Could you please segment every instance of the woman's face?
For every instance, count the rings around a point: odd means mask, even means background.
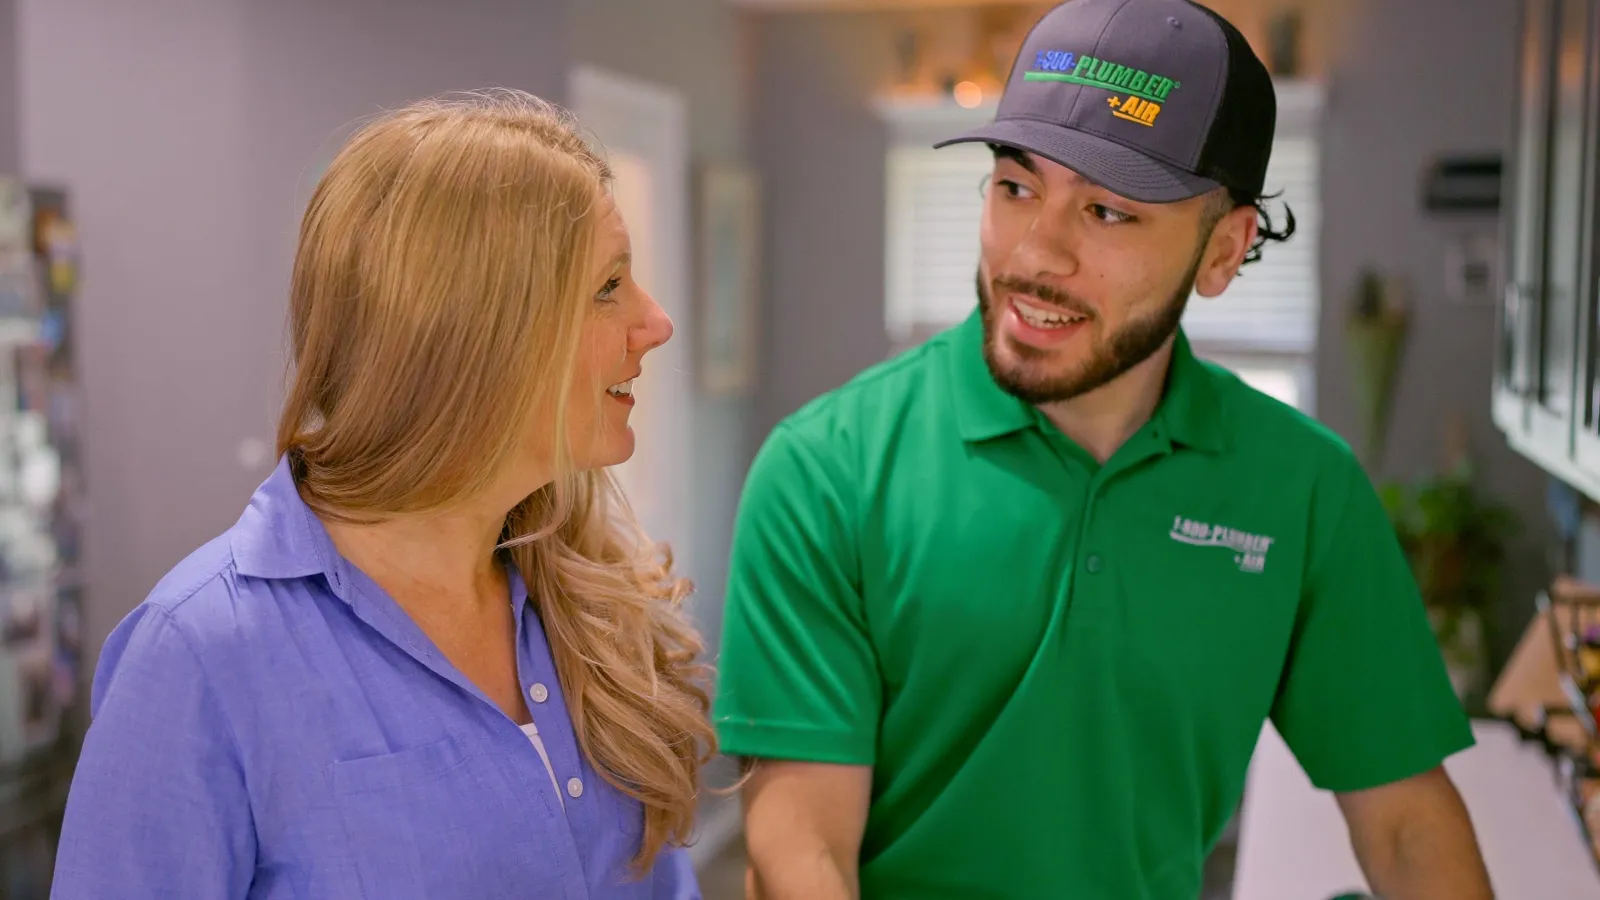
[[[583,470],[621,464],[633,454],[635,438],[628,421],[634,403],[632,381],[641,374],[644,355],[672,338],[673,322],[647,292],[632,278],[630,236],[614,201],[607,194],[597,210],[598,222],[590,273],[592,307],[580,338],[581,344],[567,409],[567,435],[573,463]]]

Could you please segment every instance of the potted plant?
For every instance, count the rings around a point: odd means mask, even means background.
[[[1459,696],[1465,701],[1483,689],[1487,674],[1485,630],[1487,607],[1500,588],[1500,575],[1507,542],[1518,524],[1511,509],[1479,494],[1472,485],[1470,465],[1462,463],[1411,484],[1388,482],[1379,491],[1409,562]]]

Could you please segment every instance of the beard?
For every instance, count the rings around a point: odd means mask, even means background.
[[[1054,359],[1057,353],[1013,342],[1007,342],[1008,359],[1000,358],[998,320],[1003,310],[998,308],[980,269],[976,281],[983,331],[983,356],[995,382],[1008,393],[1029,404],[1038,405],[1073,399],[1110,383],[1157,352],[1177,331],[1198,274],[1200,259],[1198,252],[1183,280],[1167,301],[1153,312],[1131,320],[1102,339],[1093,342],[1087,359],[1067,368]],[[1018,278],[1003,277],[993,280],[995,291],[1018,293],[1087,319],[1086,326],[1096,321],[1091,306],[1058,289]]]

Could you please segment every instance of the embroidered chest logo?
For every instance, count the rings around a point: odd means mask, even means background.
[[[1175,541],[1197,546],[1225,548],[1234,552],[1234,561],[1242,572],[1261,573],[1264,569],[1268,550],[1275,539],[1269,536],[1257,535],[1220,525],[1204,523],[1178,516],[1174,520],[1169,536]]]
[[[1153,126],[1171,92],[1180,87],[1180,83],[1164,76],[1091,56],[1063,50],[1043,50],[1037,52],[1034,64],[1022,77],[1028,81],[1063,81],[1106,90],[1113,95],[1106,99],[1114,117],[1146,126]]]

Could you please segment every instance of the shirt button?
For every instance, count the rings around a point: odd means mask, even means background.
[[[578,778],[574,777],[567,782],[567,791],[570,797],[576,799],[582,796],[584,789],[582,781]]]
[[[1101,572],[1103,567],[1102,559],[1097,555],[1090,555],[1085,562],[1087,571],[1091,574],[1097,574]]]
[[[538,703],[544,703],[548,698],[548,689],[541,683],[535,683],[529,689],[529,695],[533,702]]]

